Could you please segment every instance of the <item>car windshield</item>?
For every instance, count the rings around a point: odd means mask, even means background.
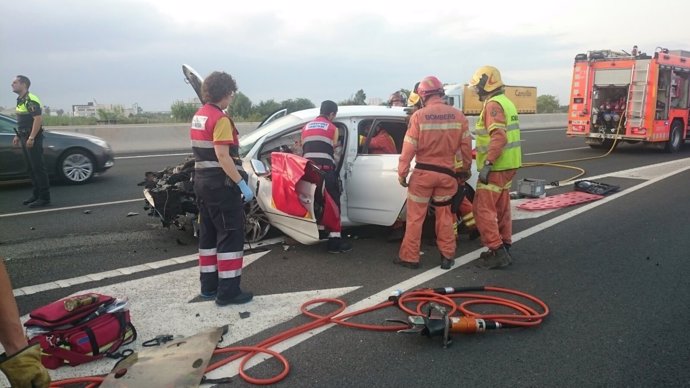
[[[298,116],[291,114],[292,115],[285,116],[251,132],[240,137],[240,147],[239,149],[240,157],[245,157],[259,139],[270,133],[277,128],[287,128],[299,123],[301,120]]]

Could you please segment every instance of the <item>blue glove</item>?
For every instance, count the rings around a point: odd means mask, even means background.
[[[254,194],[247,184],[245,180],[241,179],[238,185],[244,198],[244,202],[248,202],[252,200],[254,198]]]

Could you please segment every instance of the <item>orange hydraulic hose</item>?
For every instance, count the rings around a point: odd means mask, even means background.
[[[348,305],[340,299],[328,298],[315,299],[305,302],[300,308],[301,312],[314,320],[271,337],[254,346],[234,346],[215,349],[213,356],[230,353],[234,354],[209,365],[206,369],[207,373],[240,358],[239,375],[247,382],[258,385],[275,384],[289,375],[290,367],[285,357],[270,347],[295,336],[328,324],[336,324],[352,328],[379,331],[395,331],[407,329],[408,326],[387,324],[378,325],[348,322],[350,318],[374,311],[395,306],[408,315],[427,315],[422,309],[431,302],[448,307],[448,316],[455,314],[480,319],[494,320],[510,327],[527,327],[539,325],[549,313],[549,308],[543,301],[529,294],[506,288],[486,286],[484,287],[472,287],[464,289],[478,292],[485,291],[502,294],[508,294],[528,300],[539,307],[541,311],[513,299],[474,293],[458,292],[454,289],[427,289],[415,290],[403,293],[396,299],[389,300],[367,308],[342,314]],[[282,371],[275,376],[268,378],[256,378],[248,375],[244,370],[249,360],[262,352],[277,358],[283,365]],[[73,384],[91,383],[86,388],[98,387],[105,377],[94,376],[56,381],[51,384],[51,388],[61,388]],[[515,310],[518,314],[478,314],[468,308],[476,305],[498,305]],[[332,304],[337,305],[336,309],[324,315],[319,315],[311,311],[310,307],[318,304]],[[455,299],[465,299],[459,305]],[[438,290],[452,290],[452,292],[442,292]],[[414,307],[407,306],[416,303]]]
[[[549,308],[543,301],[531,295],[516,290],[487,286],[477,290],[490,291],[498,293],[511,294],[531,301],[542,309],[541,314],[533,308],[514,300],[490,295],[456,292],[445,295],[441,295],[431,290],[407,292],[399,297],[398,304],[401,310],[410,315],[425,315],[422,310],[425,304],[432,301],[451,308],[447,315],[452,316],[457,309],[465,316],[482,319],[490,319],[506,325],[517,326],[535,326],[540,324],[549,313]],[[467,306],[478,305],[489,305],[487,304],[503,306],[515,310],[520,314],[479,314],[471,311]],[[415,310],[411,309],[405,304],[418,301]],[[458,305],[453,299],[469,299]]]

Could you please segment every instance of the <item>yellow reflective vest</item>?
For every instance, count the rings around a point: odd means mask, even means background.
[[[39,98],[35,95],[29,92],[24,98],[20,100],[18,99],[15,112],[16,112],[18,130],[21,132],[31,131],[33,123],[34,117],[34,109],[41,109],[41,103]]]
[[[521,155],[520,133],[517,110],[512,102],[503,94],[499,94],[494,96],[487,100],[484,106],[490,101],[494,101],[500,104],[504,112],[506,120],[506,128],[507,142],[502,151],[501,155],[494,162],[491,169],[493,171],[500,171],[521,168]],[[484,116],[485,110],[483,109],[475,125],[476,144],[476,157],[478,171],[484,166],[487,158],[490,140],[490,132],[497,128],[486,128],[484,122]]]

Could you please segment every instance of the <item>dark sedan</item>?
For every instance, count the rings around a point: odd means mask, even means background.
[[[46,166],[50,177],[60,179],[68,183],[74,184],[87,183],[96,173],[101,173],[113,166],[114,162],[112,149],[103,139],[93,136],[83,134],[47,131],[44,130],[44,140],[43,147]],[[28,177],[28,166],[21,147],[14,147],[12,143],[15,133],[13,129],[17,127],[15,119],[4,115],[0,115],[0,180],[22,179]]]

